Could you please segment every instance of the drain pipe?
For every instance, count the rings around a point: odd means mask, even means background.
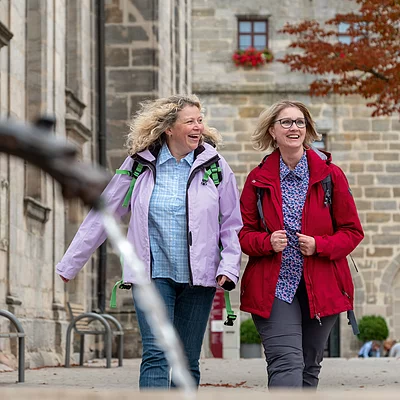
[[[97,5],[97,113],[98,141],[98,161],[101,166],[105,168],[107,167],[106,156],[106,100],[105,96],[106,90],[105,63],[105,19],[104,0],[98,0]],[[98,270],[98,284],[97,288],[98,294],[98,308],[101,313],[105,313],[106,297],[106,272],[107,250],[106,242],[99,247]]]

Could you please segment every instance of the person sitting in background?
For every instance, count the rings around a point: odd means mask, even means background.
[[[387,357],[391,357],[400,358],[400,343],[397,343],[396,340],[388,339],[387,341],[386,339],[383,345],[383,346],[386,352],[385,356]]]
[[[371,341],[364,343],[360,350],[358,354],[358,357],[363,358],[376,357],[380,357],[380,343],[377,341]]]
[[[390,350],[389,354],[389,358],[390,357],[400,358],[400,343],[395,343]]]

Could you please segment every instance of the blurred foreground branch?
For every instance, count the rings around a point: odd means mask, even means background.
[[[63,196],[68,199],[78,197],[88,206],[97,206],[101,193],[109,181],[110,177],[105,171],[88,164],[78,161],[76,157],[77,153],[77,148],[65,140],[50,133],[55,124],[55,119],[43,117],[37,121],[36,125],[7,120],[0,121],[0,152],[4,152],[24,159],[42,169],[50,175],[61,184]]]

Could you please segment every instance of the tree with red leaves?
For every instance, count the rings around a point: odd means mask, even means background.
[[[288,65],[292,71],[299,71],[319,76],[310,84],[310,95],[315,96],[324,96],[330,93],[345,95],[357,94],[368,100],[367,106],[375,108],[371,116],[390,115],[400,112],[400,0],[355,0],[359,5],[359,11],[345,14],[338,14],[332,19],[325,22],[325,27],[312,20],[299,23],[285,25],[281,32],[297,36],[297,40],[291,43],[290,48],[304,50],[299,53],[286,55],[283,59],[278,60]]]

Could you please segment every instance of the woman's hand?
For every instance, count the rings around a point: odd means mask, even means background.
[[[315,240],[313,237],[298,233],[296,233],[297,237],[298,237],[300,249],[301,253],[305,256],[310,256],[316,253],[316,245]]]
[[[68,281],[70,280],[60,275],[60,278],[66,283],[70,282]]]
[[[271,234],[270,240],[272,247],[275,252],[280,252],[284,250],[288,244],[286,232],[285,230],[277,230]]]
[[[230,291],[234,289],[236,285],[235,284],[230,278],[224,275],[219,275],[217,278],[217,282],[220,287],[227,291]]]
[[[220,287],[222,287],[225,282],[232,282],[227,276],[223,275],[219,275],[217,278],[217,282]]]

